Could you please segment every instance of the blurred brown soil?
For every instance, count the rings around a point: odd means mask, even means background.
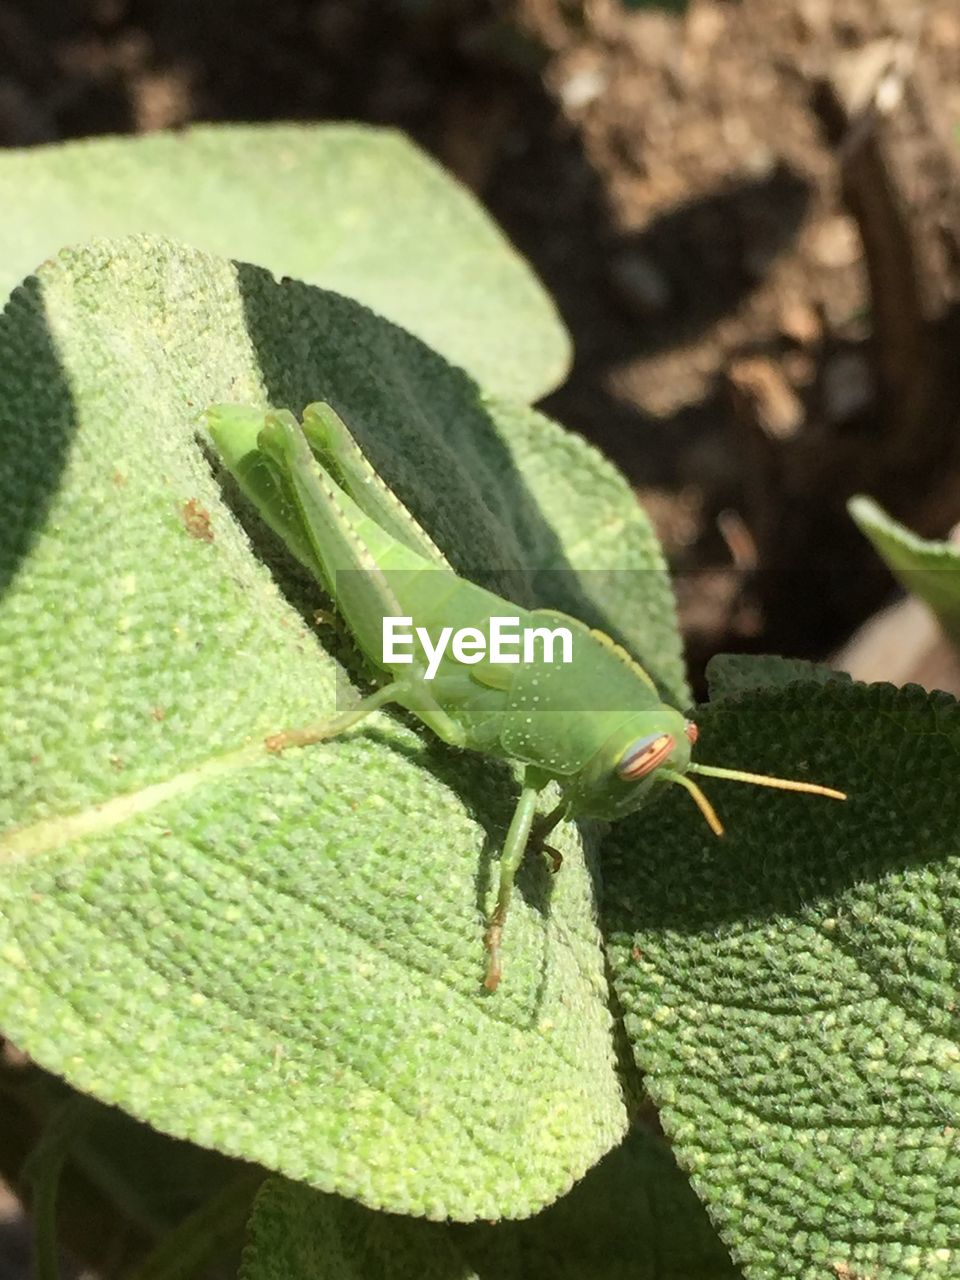
[[[939,484],[891,460],[877,438],[885,389],[871,333],[875,313],[861,227],[845,205],[844,146],[824,125],[823,91],[840,65],[887,42],[922,62],[935,87],[926,102],[945,137],[960,119],[960,13],[954,0],[693,0],[683,16],[653,7],[630,14],[615,0],[246,0],[226,7],[183,0],[0,3],[0,144],[21,145],[100,132],[140,131],[198,120],[355,119],[396,125],[412,134],[475,191],[534,265],[557,300],[577,346],[573,375],[544,407],[595,441],[622,465],[654,518],[677,571],[682,617],[695,674],[716,649],[767,648],[822,657],[877,605],[889,589],[843,512],[844,497],[867,486],[928,533],[942,533],[960,517],[960,487],[942,483],[957,461],[944,449],[923,456]],[[960,402],[940,407],[955,423]]]

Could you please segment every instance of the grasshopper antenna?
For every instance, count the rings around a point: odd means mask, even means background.
[[[839,790],[821,785],[726,768],[690,762],[687,767],[689,771],[712,777],[723,778],[776,789],[818,795],[843,801],[847,799],[847,794]]]
[[[715,835],[721,837],[724,833],[724,828],[714,808],[700,787],[690,778],[682,774],[661,767],[660,772],[663,777],[687,790],[694,800],[697,806]]]
[[[844,792],[817,784],[756,774],[744,771],[691,763],[687,767],[689,772],[783,790],[823,796],[839,800],[846,800],[848,796]],[[712,831],[719,837],[724,834],[724,828],[713,806],[697,783],[687,775],[661,768],[662,776],[684,788],[691,795]]]

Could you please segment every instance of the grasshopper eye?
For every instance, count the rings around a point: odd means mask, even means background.
[[[625,752],[617,766],[617,773],[623,781],[633,781],[642,778],[662,764],[672,752],[676,744],[672,734],[652,734],[633,743]]]
[[[687,720],[685,723],[685,734],[691,746],[695,745],[698,739],[699,734],[697,725],[693,721]]]

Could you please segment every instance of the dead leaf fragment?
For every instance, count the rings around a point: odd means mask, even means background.
[[[191,498],[180,505],[180,516],[186,530],[190,536],[200,541],[214,542],[214,535],[209,514],[196,500]]]

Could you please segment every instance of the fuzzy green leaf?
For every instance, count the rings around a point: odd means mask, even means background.
[[[476,1224],[454,1228],[453,1235],[483,1280],[524,1280],[533,1275],[549,1280],[735,1280],[740,1275],[664,1141],[642,1130],[634,1129],[625,1142],[592,1170],[567,1196],[526,1222],[496,1225]]]
[[[821,684],[836,680],[848,681],[852,678],[847,673],[835,671],[824,665],[804,660],[770,655],[720,654],[710,659],[705,669],[710,699],[728,696],[734,696],[753,690],[778,686],[800,680]]]
[[[625,1122],[590,880],[576,827],[558,836],[566,864],[556,878],[535,858],[525,867],[505,937],[506,978],[496,997],[481,992],[483,927],[498,850],[517,795],[513,773],[472,753],[455,753],[385,714],[339,741],[274,757],[263,749],[265,734],[329,716],[344,674],[303,620],[321,602],[285,563],[268,570],[234,516],[249,516],[234,491],[227,505],[194,427],[210,402],[303,405],[320,397],[337,407],[377,466],[456,564],[537,570],[566,563],[619,568],[615,596],[600,598],[605,575],[566,575],[567,590],[639,649],[659,651],[661,681],[676,679],[680,650],[658,545],[624,481],[594,450],[528,409],[491,405],[466,377],[408,335],[347,299],[148,237],[66,252],[15,293],[0,323],[0,579],[0,641],[7,663],[0,715],[0,1026],[41,1064],[156,1127],[381,1208],[463,1219],[527,1215],[559,1195],[621,1137]]]
[[[533,1276],[548,1280],[734,1280],[739,1274],[717,1238],[702,1207],[662,1141],[638,1129],[561,1200],[526,1222],[462,1226],[433,1224],[370,1212],[361,1206],[276,1179],[263,1188],[255,1207],[240,1280],[364,1280],[373,1275],[399,1280],[520,1280]]]
[[[493,390],[534,401],[563,381],[570,363],[570,342],[552,302],[530,270],[470,194],[400,133],[360,125],[206,126],[133,138],[98,138],[39,148],[0,151],[0,183],[9,194],[0,217],[0,291],[4,297],[30,270],[65,245],[141,232],[172,237],[213,253],[260,264],[279,276],[288,275],[354,297],[417,335]]]
[[[946,695],[835,681],[799,684],[726,698],[703,710],[697,756],[707,762],[818,780],[847,790],[847,804],[703,779],[728,828],[724,840],[715,840],[679,788],[648,815],[615,829],[605,848],[603,912],[616,984],[635,1054],[679,1158],[749,1279],[954,1276],[960,1259],[960,1145],[960,1058],[955,937],[960,910],[960,799],[954,781],[960,749],[960,705]]]
[[[926,540],[911,532],[887,515],[879,505],[870,498],[860,496],[851,500],[848,508],[851,516],[904,588],[926,603],[937,616],[944,630],[956,644],[960,644],[960,546],[952,543]]]
[[[374,1276],[389,1280],[481,1280],[458,1248],[449,1225],[375,1212],[342,1197],[319,1194],[302,1185],[274,1177],[265,1184],[257,1198],[249,1226],[249,1239],[244,1255],[239,1280],[367,1280]]]

